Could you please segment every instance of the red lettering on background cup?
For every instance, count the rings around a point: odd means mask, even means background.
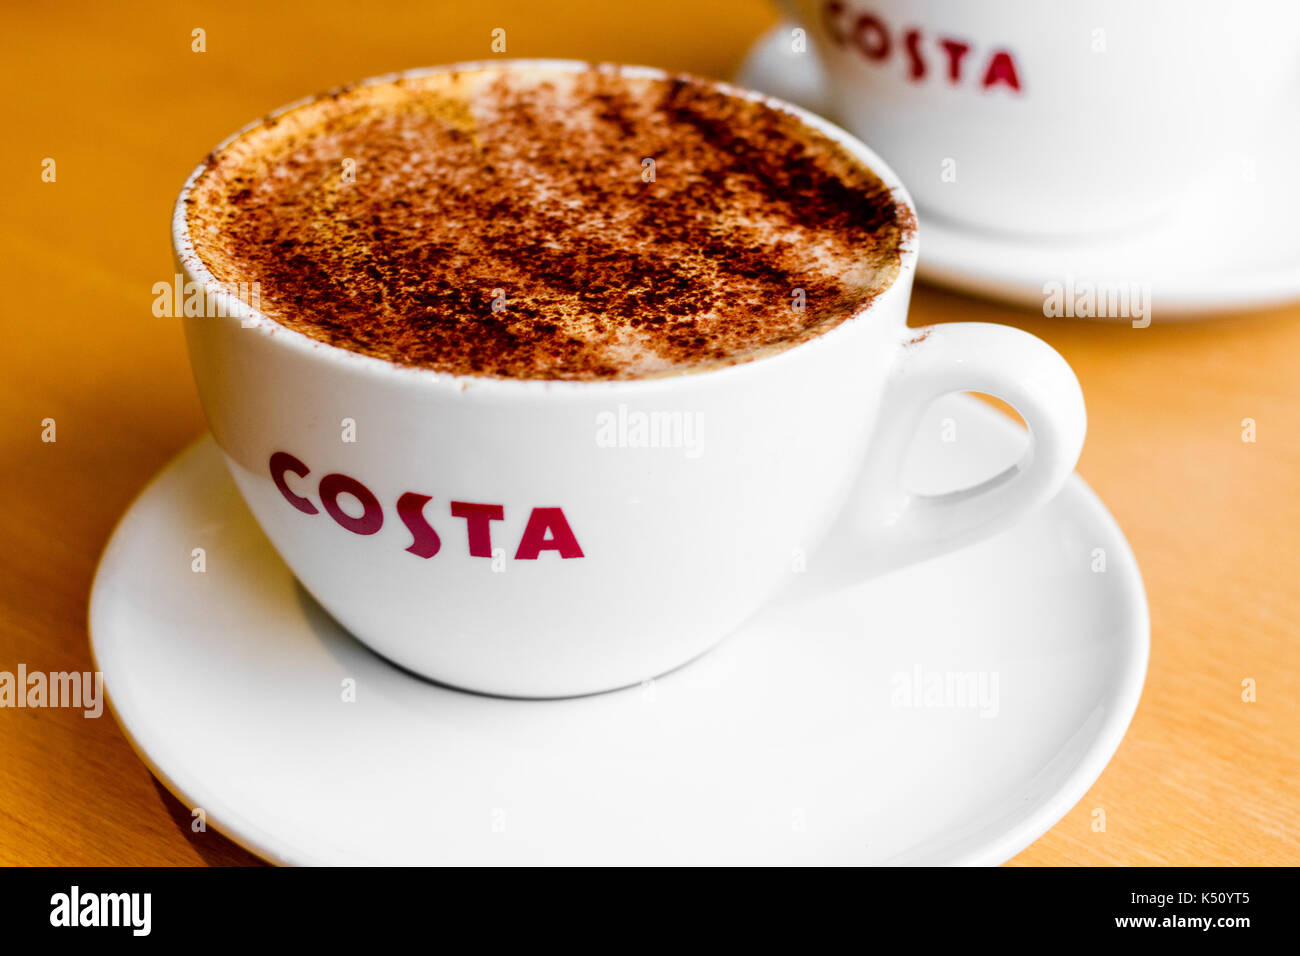
[[[874,15],[862,15],[855,21],[851,36],[855,48],[870,60],[883,60],[889,55],[891,48],[890,36],[883,23]]]
[[[940,42],[948,55],[948,78],[954,85],[960,81],[961,60],[970,49],[970,45],[962,41],[950,39],[945,39]]]
[[[984,88],[989,88],[999,83],[1003,83],[1017,91],[1021,89],[1013,60],[1008,52],[1000,50],[995,53],[989,63],[983,82]]]
[[[964,65],[973,48],[971,43],[946,35],[940,30],[904,24],[892,28],[877,12],[853,8],[838,0],[829,0],[823,4],[821,22],[827,36],[834,45],[852,49],[864,60],[873,64],[885,64],[889,61],[899,59],[906,78],[915,83],[926,82],[932,58],[938,58],[946,68],[943,72],[951,86],[962,85]],[[985,91],[1000,87],[1019,93],[1023,90],[1015,56],[1004,47],[979,55],[978,64],[983,64],[982,71],[969,76],[968,85]]]

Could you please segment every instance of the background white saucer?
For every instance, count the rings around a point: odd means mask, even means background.
[[[1300,112],[1276,124],[1271,140],[1251,148],[1229,143],[1222,155],[1207,158],[1206,181],[1165,218],[1142,233],[1076,241],[1030,239],[982,234],[920,212],[919,277],[938,284],[1039,309],[1044,305],[1044,283],[1066,281],[1119,284],[1150,282],[1154,321],[1277,304],[1300,299],[1300,179],[1293,170],[1300,151]],[[796,53],[791,50],[790,24],[778,24],[754,43],[734,82],[795,103],[836,121],[827,94],[823,73],[814,52]],[[866,137],[867,144],[890,163],[889,152]]]
[[[246,511],[210,438],[205,437],[174,460],[134,503],[111,538],[96,576],[90,610],[92,649],[116,717],[144,761],[174,794],[234,840],[274,862],[302,864],[995,863],[1006,860],[1047,830],[1084,795],[1118,745],[1139,701],[1148,650],[1148,608],[1133,556],[1111,516],[1077,476],[1051,505],[1010,532],[960,552],[819,598],[787,595],[702,659],[640,688],[564,701],[513,701],[466,694],[421,681],[376,657],[339,628],[299,587]],[[952,396],[935,405],[920,433],[907,471],[918,491],[959,486],[992,474],[1016,458],[1025,434],[983,404]],[[900,694],[915,681],[967,673],[997,679],[996,706],[907,706]],[[810,592],[829,556],[814,556],[801,583]],[[206,572],[191,570],[194,548],[205,548]],[[356,702],[341,701],[346,679],[355,680]]]

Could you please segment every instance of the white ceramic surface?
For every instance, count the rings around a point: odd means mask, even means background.
[[[1086,485],[1074,477],[1051,503],[1008,531],[961,550],[858,585],[827,589],[826,579],[841,558],[832,550],[812,558],[798,586],[701,659],[646,685],[576,700],[524,701],[478,696],[430,684],[387,663],[351,638],[303,591],[248,512],[209,438],[178,457],[132,504],[103,555],[90,603],[91,641],[113,712],[150,769],[188,806],[204,808],[209,823],[266,859],[289,864],[998,863],[1036,839],[1080,799],[1108,761],[1137,707],[1148,654],[1148,611],[1138,569],[1119,528]],[[908,485],[933,492],[980,480],[1014,461],[1026,444],[1024,433],[978,402],[956,397],[941,400],[926,416],[908,460]],[[927,686],[947,678],[983,680],[986,693],[978,706],[924,706]],[[206,572],[192,571],[193,548],[205,548]],[[341,700],[347,680],[355,681],[355,703]]]
[[[1202,170],[1205,152],[1221,142],[1246,140],[1290,110],[1300,86],[1300,17],[1290,0],[1243,0],[1228,6],[1209,0],[1074,0],[1066,4],[1016,0],[790,0],[791,18],[806,27],[826,71],[830,101],[844,126],[876,149],[904,180],[922,210],[974,229],[1045,236],[1114,235],[1161,215]]]
[[[917,269],[920,278],[957,289],[1041,309],[1047,284],[1120,288],[1149,283],[1154,321],[1200,316],[1224,310],[1266,306],[1300,300],[1300,242],[1296,238],[1296,223],[1300,222],[1300,179],[1293,174],[1294,157],[1300,154],[1300,111],[1291,101],[1289,116],[1283,116],[1268,136],[1251,147],[1232,139],[1221,140],[1205,158],[1205,170],[1163,216],[1127,232],[1097,238],[1044,240],[978,231],[919,210],[924,242]],[[812,52],[800,54],[791,51],[789,23],[775,26],[754,45],[735,82],[792,101],[839,122],[828,93],[824,71]],[[867,144],[884,151],[866,130]]]
[[[1077,380],[1063,359],[1041,340],[1002,324],[958,323],[909,330],[906,317],[915,260],[915,238],[906,234],[896,277],[853,316],[807,343],[733,367],[642,380],[573,382],[462,377],[396,365],[303,336],[224,295],[222,315],[184,318],[191,363],[205,415],[244,498],[271,542],[322,606],[375,650],[411,670],[459,687],[511,696],[560,697],[632,685],[690,661],[729,633],[783,586],[798,555],[812,553],[829,533],[854,534],[858,562],[864,570],[920,558],[1003,528],[1047,501],[1071,474],[1084,439],[1085,411]],[[1022,459],[980,487],[935,498],[906,494],[896,480],[900,456],[921,412],[933,398],[961,389],[993,393],[1016,407],[1031,427],[1034,443]],[[907,194],[880,160],[849,135],[811,114],[778,103],[841,144],[879,176],[911,218]],[[190,244],[186,216],[187,185],[176,206],[172,231],[177,258],[188,280],[207,290],[214,282]],[[617,423],[635,418],[666,423],[667,440],[648,448]],[[515,66],[561,74],[589,67],[566,61],[514,61]],[[637,75],[664,76],[660,71],[627,67]],[[697,441],[677,441],[690,425]]]

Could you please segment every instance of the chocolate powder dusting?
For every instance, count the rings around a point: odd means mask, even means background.
[[[841,147],[781,110],[685,80],[640,77],[605,67],[576,72],[537,68],[490,69],[434,75],[336,91],[244,134],[209,159],[186,210],[195,250],[218,281],[259,283],[261,309],[270,319],[324,342],[394,362],[463,375],[571,380],[646,378],[734,364],[798,344],[840,323],[886,287],[898,272],[901,246],[914,226],[910,211]]]

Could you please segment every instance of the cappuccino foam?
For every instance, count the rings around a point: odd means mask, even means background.
[[[859,311],[893,281],[914,222],[908,207],[843,147],[780,108],[685,78],[639,75],[604,66],[577,71],[531,66],[435,73],[335,91],[257,125],[209,157],[185,202],[193,249],[218,282],[259,284],[259,311],[279,324],[335,346],[394,362],[460,375],[557,380],[635,379],[698,371],[748,361],[817,337]]]

